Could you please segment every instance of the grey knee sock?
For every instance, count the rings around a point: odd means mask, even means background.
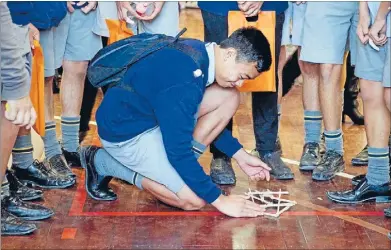
[[[33,157],[33,148],[31,140],[31,134],[23,136],[18,136],[15,143],[13,150],[12,148],[12,152],[13,164],[14,164],[19,168],[26,169],[32,164],[34,160]]]
[[[314,142],[316,143],[320,143],[320,139],[322,123],[322,115],[321,111],[313,111],[305,110],[304,113],[304,117],[305,137],[305,143]]]
[[[79,147],[79,136],[80,120],[80,116],[74,117],[66,117],[62,116],[61,118],[62,140],[62,145],[65,150],[69,152],[77,152],[77,151]]]
[[[377,148],[369,147],[368,150],[368,171],[366,176],[368,181],[368,184],[373,185],[381,185],[389,182],[390,181],[390,177],[389,172],[390,171],[389,164],[389,149],[388,147],[384,148]]]
[[[49,121],[51,122],[46,122],[45,127],[45,135],[46,136],[42,137],[44,144],[45,150],[45,154],[46,158],[50,158],[54,156],[62,153],[61,150],[60,145],[57,139],[56,134],[56,123],[53,121]]]
[[[99,175],[115,177],[128,182],[131,184],[136,185],[139,189],[143,189],[142,186],[142,179],[145,177],[141,175],[128,168],[119,162],[115,159],[104,149],[100,149],[96,154],[94,159],[94,163],[97,171]]]
[[[333,131],[324,131],[325,141],[326,146],[326,150],[332,150],[342,155],[344,154],[343,145],[343,140],[341,128],[337,130]]]

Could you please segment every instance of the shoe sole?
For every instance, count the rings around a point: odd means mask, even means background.
[[[327,195],[328,199],[329,199],[337,203],[344,204],[359,204],[368,202],[383,203],[390,203],[391,201],[391,197],[387,196],[381,196],[370,198],[364,200],[358,201],[341,201],[328,196]]]
[[[72,186],[76,183],[75,181],[72,183],[68,185],[62,186],[46,186],[40,185],[36,183],[31,181],[21,180],[20,180],[21,182],[29,187],[33,187],[32,188],[38,187],[46,189],[64,189],[68,188]]]
[[[299,170],[304,171],[312,171],[318,166],[310,165],[299,165]]]
[[[54,212],[51,213],[51,214],[43,216],[37,217],[18,217],[18,218],[28,221],[35,221],[47,219],[53,216],[54,214]]]
[[[92,199],[100,201],[114,201],[118,198],[107,199],[103,199],[98,197],[96,197],[89,192],[88,188],[87,181],[89,177],[88,178],[88,173],[87,168],[85,156],[85,150],[81,149],[80,154],[81,166],[85,171],[85,189],[87,193]]]
[[[1,236],[17,236],[30,234],[36,230],[38,229],[36,228],[32,228],[34,229],[31,229],[27,231],[15,233],[9,232],[1,232]]]
[[[293,180],[294,178],[294,176],[288,177],[279,177],[272,174],[271,173],[271,177],[272,177],[277,180]]]
[[[37,196],[32,196],[27,198],[23,198],[19,197],[22,201],[30,201],[39,199],[43,198],[43,195],[35,195]]]
[[[345,167],[344,168],[344,164],[339,166],[338,166],[337,170],[331,177],[327,178],[319,178],[313,175],[312,174],[312,179],[316,181],[328,181],[334,179],[337,173],[343,172]]]

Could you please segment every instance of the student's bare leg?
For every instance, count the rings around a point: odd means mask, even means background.
[[[1,131],[1,141],[0,145],[1,151],[0,149],[1,155],[1,165],[0,180],[3,180],[10,156],[19,130],[19,126],[15,125],[7,119],[5,117],[5,103],[3,102],[2,101],[0,109],[1,115],[1,125],[0,123]]]

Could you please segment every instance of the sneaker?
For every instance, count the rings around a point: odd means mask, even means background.
[[[300,161],[299,169],[303,171],[311,171],[315,169],[319,164],[321,159],[320,151],[320,147],[318,143],[312,142],[311,142],[304,144],[303,151]]]
[[[212,179],[213,182],[219,185],[234,185],[236,182],[236,177],[232,166],[230,157],[224,156],[223,157],[213,158],[211,164],[210,171],[210,175]]]
[[[312,179],[319,181],[325,181],[330,180],[334,178],[336,173],[340,172],[344,170],[344,161],[343,156],[342,156],[336,152],[331,150],[328,150],[322,158],[318,166],[313,170]]]
[[[326,151],[325,137],[323,132],[321,135],[319,146],[319,153],[322,155],[324,155]]]
[[[352,158],[351,162],[353,166],[367,166],[368,164],[368,146],[367,144],[359,154]]]
[[[389,218],[391,218],[391,207],[384,209],[384,215]]]
[[[54,170],[60,175],[69,177],[74,178],[76,178],[76,176],[72,171],[68,165],[68,164],[64,156],[65,155],[59,154],[57,155],[55,155],[47,159],[47,161]]]
[[[281,156],[278,152],[271,152],[273,153],[268,153],[264,155],[260,155],[260,159],[265,163],[271,168],[270,175],[274,178],[278,180],[290,180],[294,178],[294,175],[290,168],[286,166],[286,164],[282,161]]]
[[[281,156],[282,154],[282,147],[281,142],[279,137],[278,135],[276,140],[275,147],[275,151],[279,153]]]

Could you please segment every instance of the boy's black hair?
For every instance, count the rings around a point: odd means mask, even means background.
[[[245,28],[241,28],[232,33],[228,38],[221,42],[220,47],[225,49],[230,48],[234,48],[237,52],[237,56],[236,60],[242,62],[257,62],[257,69],[259,73],[269,70],[272,62],[271,52],[270,45],[267,39],[261,31],[253,27],[247,27]]]

